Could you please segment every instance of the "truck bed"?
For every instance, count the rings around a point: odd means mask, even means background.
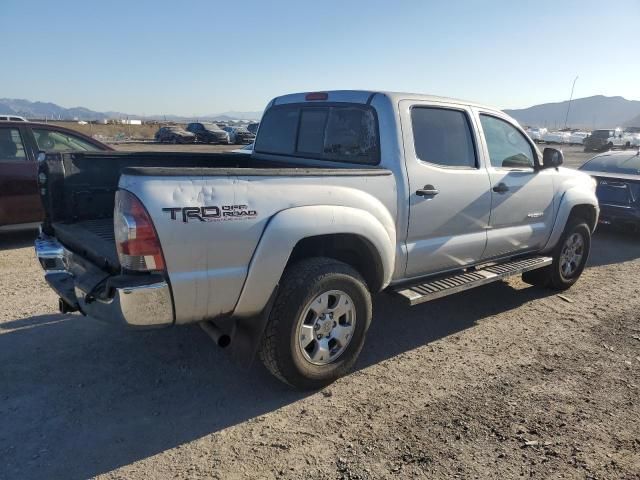
[[[41,198],[45,210],[44,233],[55,236],[65,247],[107,270],[117,273],[119,266],[113,228],[113,215],[115,194],[121,175],[186,176],[195,177],[218,176],[319,176],[390,175],[389,171],[368,166],[361,168],[315,166],[294,159],[284,162],[258,159],[246,154],[226,153],[146,152],[86,152],[82,153],[51,154],[39,165],[39,173],[44,173],[48,179],[41,191]]]

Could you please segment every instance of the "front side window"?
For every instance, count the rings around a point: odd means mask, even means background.
[[[498,168],[533,168],[535,164],[535,157],[533,149],[522,133],[509,123],[505,121],[489,115],[480,115],[481,124],[489,153],[491,166]]]
[[[26,155],[23,142],[19,130],[12,128],[0,128],[0,161],[22,161],[26,160]]]
[[[99,148],[83,139],[65,132],[60,132],[51,130],[34,128],[33,133],[39,150],[50,152],[90,151],[99,151]]]
[[[260,126],[260,133],[256,141],[255,152],[262,153],[288,155],[303,157],[307,156],[323,160],[369,164],[377,164],[379,160],[379,144],[376,118],[371,107],[338,105],[310,106],[306,105],[289,105],[273,107],[266,112]]]
[[[460,167],[475,168],[477,164],[474,145],[467,115],[463,111],[429,107],[412,107],[411,116],[416,155],[422,161],[446,167]]]

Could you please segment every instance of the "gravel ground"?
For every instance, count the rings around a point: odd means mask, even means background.
[[[257,363],[249,370],[238,369],[197,326],[144,332],[121,330],[81,316],[56,314],[56,298],[44,282],[31,247],[33,232],[0,236],[0,289],[3,294],[0,322],[0,479],[26,479],[267,478],[375,479],[380,478],[640,478],[640,248],[638,236],[604,232],[595,235],[590,264],[579,283],[562,296],[511,279],[409,309],[388,294],[375,298],[373,324],[356,371],[320,392],[303,394],[284,387]]]
[[[528,286],[516,278],[409,309],[390,295],[381,295],[375,299],[373,324],[356,372],[320,392],[309,395],[291,391],[272,378],[257,362],[249,371],[238,368],[196,326],[145,332],[121,330],[80,316],[56,314],[56,297],[43,280],[32,250],[33,232],[0,234],[0,288],[4,296],[0,314],[0,480],[38,478],[337,478],[354,479],[430,477],[489,478],[640,478],[640,281],[640,247],[637,236],[610,232],[596,234],[590,265],[580,282],[563,296]],[[115,146],[122,150],[173,151],[225,151],[239,146],[126,144]],[[577,167],[593,155],[577,147],[563,147],[566,166]]]

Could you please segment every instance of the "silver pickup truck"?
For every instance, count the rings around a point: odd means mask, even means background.
[[[298,388],[318,388],[347,373],[360,354],[372,316],[371,295],[384,290],[400,296],[411,306],[518,274],[529,284],[566,290],[578,279],[586,263],[599,213],[594,181],[583,172],[562,168],[562,152],[546,147],[543,155],[515,121],[496,109],[464,101],[414,94],[361,91],[335,91],[291,94],[275,98],[266,107],[252,154],[130,153],[105,152],[39,155],[40,192],[47,215],[35,248],[49,284],[59,295],[61,312],[77,311],[95,318],[136,327],[161,327],[198,322],[220,346],[228,345],[235,357],[247,363],[258,353],[267,368],[280,379]]]

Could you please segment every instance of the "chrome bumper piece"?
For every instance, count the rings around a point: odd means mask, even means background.
[[[54,238],[41,234],[35,241],[35,247],[36,255],[41,265],[45,272],[58,271],[65,271],[64,260],[64,249],[60,243]]]
[[[75,293],[81,311],[87,315],[104,321],[122,323],[134,327],[157,327],[168,326],[173,323],[173,316],[171,294],[167,282],[160,282],[146,285],[133,287],[115,288],[113,296],[107,300],[93,299],[88,303],[86,298],[87,293],[76,286]]]
[[[172,325],[174,320],[172,298],[170,288],[166,281],[157,281],[158,277],[151,277],[148,283],[144,283],[144,278],[137,276],[131,286],[119,286],[109,289],[108,298],[98,298],[89,288],[81,287],[78,278],[93,273],[88,271],[87,265],[80,265],[73,261],[73,253],[69,252],[54,238],[42,234],[35,242],[36,255],[45,272],[45,279],[54,291],[70,306],[79,310],[84,314],[104,321],[142,328],[162,327]],[[99,273],[98,267],[93,267]]]

